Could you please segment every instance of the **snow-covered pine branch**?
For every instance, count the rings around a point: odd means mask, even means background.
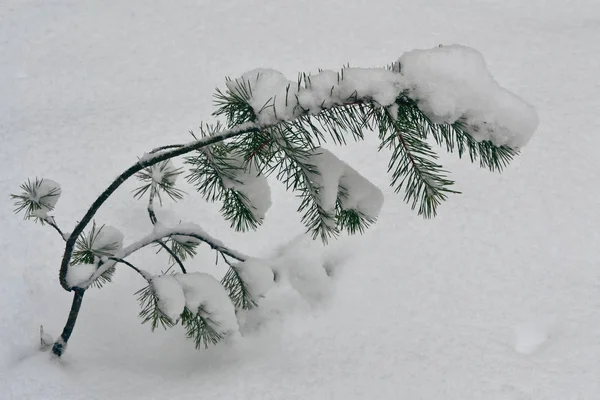
[[[235,230],[244,231],[260,227],[272,203],[267,178],[271,174],[302,199],[298,210],[309,233],[325,241],[345,230],[351,233],[362,232],[378,218],[383,202],[382,192],[352,167],[321,146],[326,141],[344,145],[348,139],[360,140],[373,129],[377,132],[381,147],[392,150],[388,166],[392,185],[419,214],[431,218],[449,193],[456,193],[446,171],[438,163],[433,143],[494,171],[501,171],[530,139],[538,124],[534,108],[493,80],[480,53],[464,46],[453,45],[407,52],[387,68],[344,68],[338,72],[322,71],[313,75],[301,73],[296,81],[289,81],[283,74],[271,69],[255,69],[236,79],[227,79],[225,91],[216,90],[214,116],[225,118],[225,123],[201,124],[198,137],[186,144],[169,144],[155,148],[122,173],[100,194],[69,235],[63,232],[49,212],[53,211],[61,191],[58,183],[40,178],[21,185],[22,192],[12,196],[18,213],[24,210],[25,218],[51,225],[66,243],[59,274],[60,286],[75,293],[67,322],[52,351],[61,356],[73,330],[86,289],[109,282],[117,262],[129,266],[149,283],[139,291],[142,321],[167,327],[180,322],[198,347],[238,333],[235,310],[254,307],[282,274],[289,274],[291,284],[301,292],[311,292],[305,288],[320,285],[327,275],[321,266],[308,273],[288,259],[264,260],[250,257],[225,246],[193,222],[165,228],[157,218],[155,198],[162,205],[161,193],[176,201],[186,194],[175,185],[181,169],[175,167],[172,159],[186,154],[187,179],[207,201],[221,201],[221,212]],[[83,232],[105,201],[131,176],[137,176],[142,183],[134,193],[138,199],[148,194],[147,210],[154,232],[123,248],[123,235],[114,228],[103,226]],[[160,245],[180,267],[182,274],[155,276],[131,264],[126,257],[153,243]],[[230,268],[221,282],[202,272],[187,273],[184,263],[196,254],[196,248],[205,242]]]

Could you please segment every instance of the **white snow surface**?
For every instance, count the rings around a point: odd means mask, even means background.
[[[3,317],[0,332],[0,396],[3,400],[202,399],[365,399],[484,400],[600,399],[599,233],[598,188],[592,184],[600,174],[597,151],[600,144],[599,52],[598,48],[600,4],[595,0],[520,0],[400,2],[335,1],[314,3],[285,0],[263,2],[142,2],[5,0],[0,7],[0,167],[0,193],[15,193],[25,179],[45,175],[61,183],[62,195],[53,214],[63,232],[70,232],[96,198],[140,154],[165,144],[190,142],[187,131],[210,119],[213,91],[225,78],[260,66],[276,68],[289,77],[321,67],[333,69],[350,62],[352,66],[384,66],[407,50],[459,43],[481,51],[496,82],[535,105],[540,121],[535,136],[503,174],[493,174],[441,150],[439,162],[451,172],[462,195],[450,196],[435,219],[423,221],[388,186],[388,152],[377,153],[377,135],[366,133],[364,142],[328,148],[384,191],[385,203],[378,220],[365,235],[333,241],[327,248],[299,246],[297,253],[324,263],[334,273],[323,288],[328,300],[308,303],[284,282],[274,286],[248,316],[241,341],[197,352],[180,327],[152,333],[137,317],[140,308],[132,294],[146,284],[137,273],[119,265],[112,284],[87,292],[65,356],[58,362],[39,350],[39,325],[55,339],[62,331],[73,296],[60,288],[57,277],[64,241],[54,230],[15,216],[9,196],[0,196],[0,295]],[[220,204],[205,203],[180,180],[187,199],[156,210],[161,221],[195,221],[228,246],[255,257],[270,258],[274,247],[287,243],[304,229],[297,214],[298,200],[272,181],[272,207],[259,231],[241,235],[231,231],[219,213]],[[136,182],[126,182],[106,203],[95,219],[119,227],[132,242],[148,232],[150,225],[144,204],[131,198]],[[169,265],[166,254],[149,247],[127,258],[135,265],[157,275]],[[215,253],[202,247],[188,269],[222,276],[226,268],[214,265]],[[538,316],[551,315],[556,319],[549,328]]]
[[[323,210],[329,213],[334,211],[337,198],[341,197],[342,209],[347,210],[355,210],[371,218],[376,219],[381,211],[384,199],[382,191],[345,162],[341,160],[328,150],[318,146],[313,152],[307,162],[315,167],[319,173],[311,173],[310,179],[319,187],[318,199]],[[344,194],[340,196],[340,188],[344,188]]]
[[[198,312],[202,316],[207,316],[214,330],[226,336],[229,336],[239,331],[239,327],[235,313],[235,309],[224,287],[212,275],[200,272],[173,275],[183,289],[183,293],[185,297],[185,305],[191,312]]]
[[[158,307],[161,312],[173,322],[177,322],[186,305],[186,301],[183,289],[178,280],[172,275],[153,276],[150,280],[151,287],[158,299]]]

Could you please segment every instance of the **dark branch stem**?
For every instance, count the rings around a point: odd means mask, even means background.
[[[154,183],[153,182],[151,189],[149,197],[148,205],[147,209],[151,223],[154,225],[156,224],[158,220],[157,219],[156,214],[154,210],[154,199],[156,188],[155,190]]]
[[[259,126],[254,124],[248,124],[232,129],[219,134],[201,139],[171,150],[160,153],[150,157],[141,159],[118,176],[104,191],[94,202],[72,232],[66,243],[65,249],[61,263],[59,275],[59,280],[62,287],[68,291],[75,290],[68,283],[66,277],[70,261],[76,241],[98,210],[111,195],[129,178],[138,172],[145,168],[156,164],[162,161],[170,159],[227,139],[247,133],[258,132],[261,130]]]
[[[62,333],[58,340],[54,344],[52,348],[52,352],[59,357],[63,354],[66,349],[67,343],[72,333],[74,327],[81,307],[82,301],[85,291],[85,289],[79,288],[77,287],[72,289],[74,293],[73,299],[71,307],[68,318]]]
[[[116,257],[110,257],[107,259],[112,260],[121,263],[122,263],[128,266],[138,273],[139,274],[145,279],[147,280],[147,278],[146,274],[129,262],[123,259]]]
[[[248,156],[246,160],[250,160],[260,151],[271,142],[271,140],[270,138],[266,140]]]
[[[57,225],[53,219],[53,217],[48,217],[44,219],[44,223],[45,222],[57,231],[63,240],[66,241],[66,239],[62,231]]]
[[[169,254],[175,261],[179,266],[182,272],[182,273],[186,274],[188,272],[187,271],[182,261],[177,255],[177,254],[173,251],[161,240],[160,240],[156,242],[159,243],[163,249],[165,249]]]

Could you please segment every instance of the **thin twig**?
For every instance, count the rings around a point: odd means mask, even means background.
[[[184,274],[188,273],[182,261],[173,250],[172,250],[161,240],[157,240],[159,241],[156,241],[162,248],[166,250],[169,254],[176,262],[179,266],[183,274]]]
[[[111,257],[113,256],[107,258],[110,260],[112,260],[117,262],[122,263],[128,266],[134,270],[143,277],[144,277],[144,279],[148,280],[147,274],[142,271],[129,262],[121,258],[117,257]]]
[[[60,228],[59,228],[54,220],[54,219],[55,218],[47,216],[49,217],[44,218],[44,222],[45,222],[56,230],[64,241],[66,241],[67,240],[64,235],[64,234]]]
[[[152,224],[155,225],[158,221],[156,214],[154,210],[154,198],[156,194],[156,189],[153,183],[153,185],[150,192],[147,210],[148,210],[149,217]],[[155,241],[164,249],[165,249],[176,262],[179,266],[182,272],[182,273],[186,274],[187,272],[182,260],[178,257],[176,253],[171,250],[162,240]]]

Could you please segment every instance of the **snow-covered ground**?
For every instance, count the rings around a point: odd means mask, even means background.
[[[4,0],[0,5],[0,194],[0,301],[3,319],[0,334],[0,398],[5,399],[516,399],[600,399],[600,307],[598,198],[600,110],[600,3],[593,1],[534,0],[401,2],[397,1],[227,1],[213,2]],[[295,286],[321,300],[308,302],[286,285],[271,290],[258,311],[247,316],[243,339],[198,353],[180,329],[153,333],[136,318],[139,308],[133,293],[145,283],[129,270],[117,271],[114,283],[88,293],[68,350],[60,363],[36,350],[40,323],[53,336],[60,334],[72,297],[60,288],[57,274],[64,243],[56,233],[13,216],[9,197],[27,177],[43,176],[61,183],[62,193],[55,215],[63,230],[71,229],[100,191],[139,155],[158,145],[189,141],[188,131],[209,118],[214,87],[224,87],[224,76],[237,76],[256,67],[274,68],[289,76],[322,68],[336,69],[348,62],[353,66],[385,66],[409,50],[456,43],[479,49],[496,81],[536,106],[541,124],[526,149],[501,176],[447,154],[442,159],[464,194],[451,197],[435,220],[421,220],[388,186],[387,154],[376,154],[376,139],[331,150],[384,190],[385,202],[378,223],[363,237],[343,238],[327,248],[296,238],[302,231],[295,196],[272,184],[272,206],[260,231],[242,235],[232,232],[218,214],[218,206],[205,203],[192,193],[182,203],[168,206],[158,214],[167,221],[192,220],[230,246],[255,257],[283,253],[302,267],[324,258],[334,269],[334,279],[306,288],[299,274]],[[127,242],[150,231],[144,205],[132,200],[130,183],[113,197],[96,218],[121,230]],[[150,252],[135,255],[136,264],[156,273],[166,266]],[[220,274],[208,249],[191,266],[197,271]]]

